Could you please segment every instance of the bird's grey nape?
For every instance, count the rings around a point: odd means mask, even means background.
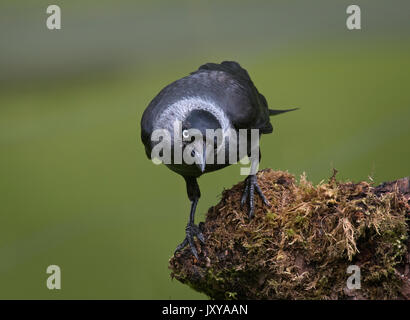
[[[220,123],[221,127],[224,132],[232,127],[230,121],[222,109],[217,106],[213,101],[204,99],[199,97],[187,97],[176,102],[168,106],[160,115],[155,121],[154,125],[154,129],[163,129],[168,130],[171,134],[173,131],[173,125],[175,121],[183,122],[190,113],[191,111],[196,110],[209,111]]]

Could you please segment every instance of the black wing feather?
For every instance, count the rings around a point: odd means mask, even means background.
[[[226,90],[230,90],[232,93],[232,103],[236,104],[230,106],[233,110],[233,112],[229,112],[231,110],[224,110],[230,113],[230,118],[237,129],[246,128],[255,128],[259,129],[261,133],[271,133],[273,129],[269,119],[269,111],[267,102],[265,97],[259,93],[257,89],[254,85],[247,71],[234,61],[224,61],[220,64],[212,63],[207,63],[199,67],[199,69],[191,74],[195,74],[213,71],[221,71],[230,75],[233,80],[237,83],[237,87],[232,82],[226,83]],[[238,102],[238,96],[242,96]]]

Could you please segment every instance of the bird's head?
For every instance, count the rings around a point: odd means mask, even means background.
[[[183,155],[191,158],[201,172],[205,172],[205,167],[208,162],[207,160],[215,156],[215,153],[221,140],[218,135],[221,135],[222,127],[220,121],[210,112],[205,110],[201,110],[192,110],[182,123],[182,143]]]

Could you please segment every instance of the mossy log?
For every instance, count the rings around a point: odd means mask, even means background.
[[[196,241],[199,259],[195,260],[188,246],[170,259],[171,276],[213,299],[410,299],[410,243],[408,239],[410,204],[410,190],[409,177],[376,186],[364,181],[357,183],[336,181],[335,174],[326,182],[322,182],[315,186],[302,176],[298,182],[290,173],[268,169],[258,172],[258,181],[271,206],[263,206],[261,200],[255,195],[255,217],[251,220],[247,217],[246,210],[240,207],[240,199],[243,188],[243,182],[223,192],[221,201],[208,211],[205,222],[200,224],[207,243],[201,245]],[[360,289],[348,289],[347,280],[350,276],[347,272],[348,265],[357,265],[360,269]]]

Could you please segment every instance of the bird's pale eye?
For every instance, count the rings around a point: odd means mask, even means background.
[[[186,130],[183,130],[182,134],[185,139],[188,139],[189,137],[189,131],[185,129]]]

